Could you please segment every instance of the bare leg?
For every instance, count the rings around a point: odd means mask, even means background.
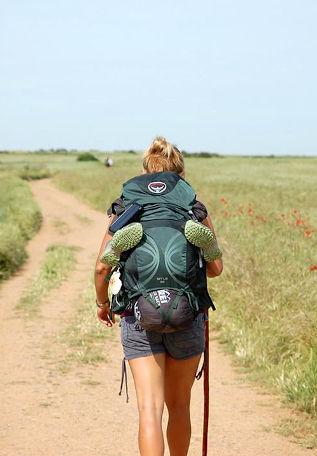
[[[164,405],[164,383],[165,361],[165,353],[133,359],[129,361],[130,366],[134,380],[137,398],[139,413],[139,447],[141,456],[164,456],[164,442],[162,430],[162,416]]]
[[[186,456],[189,448],[191,433],[190,410],[190,404],[191,390],[195,377],[201,355],[196,356],[185,360],[177,360],[172,358],[166,354],[165,377],[165,400],[169,413],[169,417],[167,431],[167,438],[170,451],[170,456]]]

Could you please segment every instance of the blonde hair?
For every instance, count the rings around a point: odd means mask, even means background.
[[[163,137],[156,137],[151,144],[148,149],[144,152],[143,157],[143,167],[146,173],[152,173],[164,171],[170,171],[175,172],[179,174],[184,174],[184,161],[183,156],[177,147],[171,144]]]

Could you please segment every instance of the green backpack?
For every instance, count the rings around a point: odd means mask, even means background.
[[[119,314],[124,311],[133,312],[143,329],[161,332],[171,332],[181,330],[190,325],[199,312],[210,307],[215,308],[207,290],[206,265],[198,248],[188,242],[184,235],[184,228],[186,221],[194,217],[194,209],[196,201],[196,196],[191,186],[177,174],[172,172],[161,172],[153,174],[146,174],[132,178],[123,185],[123,192],[121,197],[126,207],[133,202],[141,205],[143,209],[138,221],[143,225],[143,236],[140,243],[132,249],[122,254],[119,265],[122,287],[119,293],[112,298],[112,311]]]

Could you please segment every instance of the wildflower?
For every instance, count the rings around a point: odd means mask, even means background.
[[[312,231],[310,230],[305,230],[304,235],[304,236],[308,238],[312,236]]]
[[[317,271],[317,264],[313,265],[312,264],[309,268],[310,271]]]

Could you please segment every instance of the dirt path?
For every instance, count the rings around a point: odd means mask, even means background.
[[[0,387],[1,418],[0,425],[0,456],[91,456],[137,456],[137,419],[135,395],[129,374],[130,403],[126,404],[125,399],[117,395],[120,379],[120,365],[122,357],[118,328],[111,330],[111,337],[104,349],[108,356],[108,362],[95,366],[79,366],[64,374],[57,369],[57,365],[49,354],[62,355],[63,347],[58,345],[56,337],[71,320],[76,311],[79,295],[89,280],[89,276],[103,233],[104,215],[89,208],[70,195],[57,190],[50,181],[45,180],[32,183],[32,190],[43,212],[44,222],[40,232],[28,245],[30,259],[17,275],[3,285],[0,290],[0,354],[1,358]],[[210,455],[225,456],[268,456],[298,456],[317,453],[299,447],[280,436],[263,430],[291,413],[279,406],[278,400],[247,384],[231,367],[230,359],[221,352],[216,342],[211,341],[211,404]],[[24,321],[15,314],[14,307],[25,288],[36,272],[48,246],[57,242],[81,247],[77,255],[77,265],[69,280],[50,294],[41,307],[41,317],[31,321]],[[193,390],[192,409],[193,432],[190,456],[200,456],[202,413],[202,381],[196,382]]]

